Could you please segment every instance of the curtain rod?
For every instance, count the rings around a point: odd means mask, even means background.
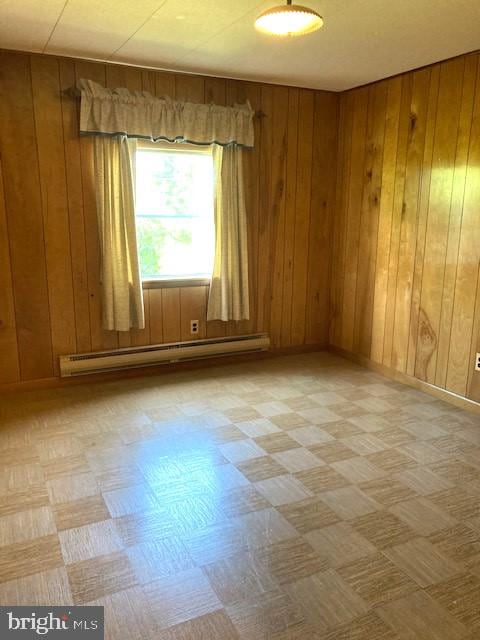
[[[60,91],[60,94],[65,97],[69,97],[75,99],[79,99],[81,96],[81,92],[75,85],[72,86]],[[255,110],[254,114],[256,118],[262,119],[268,115],[261,110]]]

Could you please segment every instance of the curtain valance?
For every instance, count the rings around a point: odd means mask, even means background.
[[[215,144],[225,146],[234,143],[239,146],[254,147],[253,111],[249,103],[227,107],[210,104],[203,104],[175,101],[167,97],[158,98],[147,92],[131,92],[124,88],[108,89],[90,80],[81,79],[78,84],[81,94],[80,132],[84,134],[96,134],[125,135],[131,138],[185,142],[203,145]]]

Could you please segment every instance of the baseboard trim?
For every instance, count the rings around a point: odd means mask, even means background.
[[[446,402],[475,414],[480,415],[480,404],[474,401],[426,382],[414,377],[398,371],[379,363],[377,363],[368,358],[353,353],[338,347],[331,345],[326,349],[330,352],[376,372],[380,373],[386,377],[424,392]]]
[[[211,367],[251,361],[269,359],[282,356],[300,354],[326,350],[328,346],[323,343],[288,347],[275,347],[265,352],[220,357],[143,367],[114,372],[102,373],[67,378],[53,377],[34,380],[22,381],[0,385],[0,394],[6,394],[16,392],[32,391],[55,388],[67,388],[72,386],[117,381],[127,379],[169,374],[175,371],[181,371],[198,370]]]

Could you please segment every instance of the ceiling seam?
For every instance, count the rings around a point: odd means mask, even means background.
[[[106,61],[111,61],[112,57],[132,39],[151,19],[167,4],[168,0],[164,0],[138,27],[124,42],[106,57]]]
[[[206,44],[231,27],[242,20],[251,13],[256,12],[258,8],[265,4],[265,2],[260,2],[253,8],[243,14],[235,20],[225,26],[214,34],[209,37],[201,42],[182,56],[173,60],[172,64],[179,63],[191,54],[198,50],[201,47]]]
[[[55,22],[44,46],[42,49],[42,53],[45,53],[46,50],[60,21],[69,2],[69,0],[65,0],[64,4]]]

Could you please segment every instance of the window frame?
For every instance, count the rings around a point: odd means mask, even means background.
[[[142,279],[142,289],[149,289],[176,288],[198,286],[210,286],[211,278],[203,276],[169,277],[164,277]],[[137,149],[156,151],[161,150],[177,153],[197,153],[212,156],[212,149],[210,145],[194,145],[190,143],[171,143],[164,141],[153,142],[148,140],[137,140]]]

